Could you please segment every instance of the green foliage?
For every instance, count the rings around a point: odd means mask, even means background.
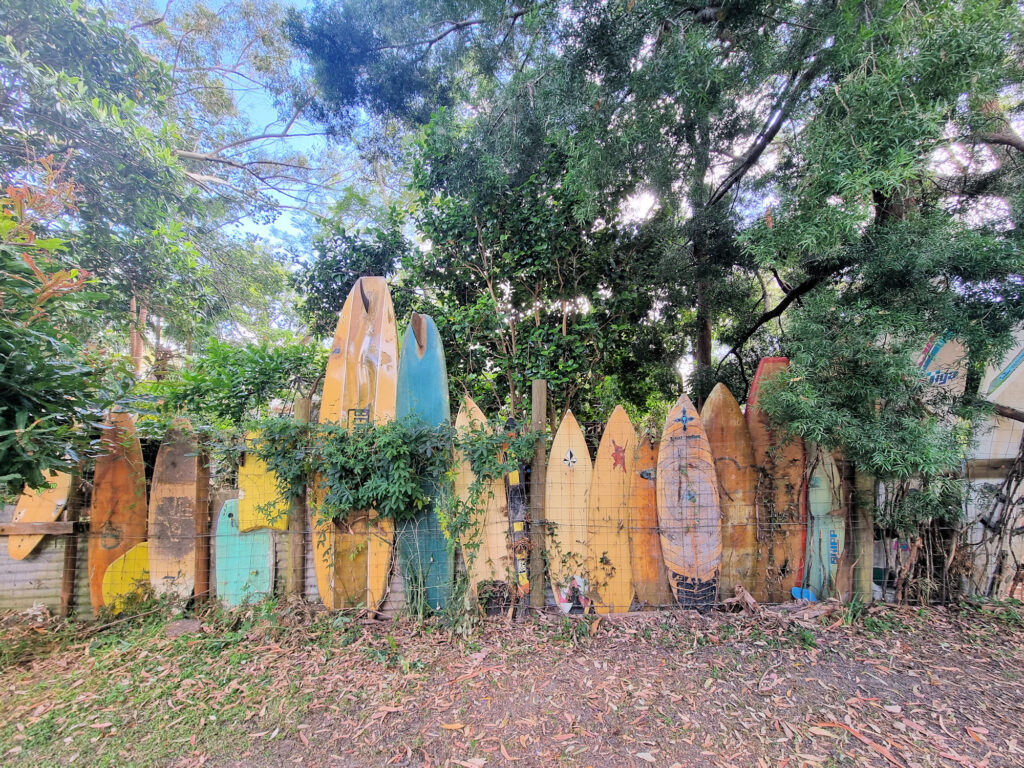
[[[96,297],[86,272],[65,268],[59,256],[65,245],[60,239],[36,237],[36,229],[49,218],[61,215],[70,203],[72,188],[60,180],[59,171],[44,164],[44,187],[10,186],[0,201],[0,468],[0,488],[7,492],[20,492],[24,484],[37,488],[45,485],[44,472],[50,469],[68,469],[79,462],[89,444],[89,428],[102,419],[102,414],[133,382],[122,362],[97,350],[88,350],[66,330],[71,316],[94,311],[89,308]]]
[[[443,500],[439,511],[445,523],[446,536],[454,543],[471,524],[471,511],[454,500],[449,490],[454,450],[466,456],[478,479],[471,488],[471,504],[479,499],[485,482],[505,475],[532,454],[535,435],[527,434],[511,438],[501,431],[479,428],[458,434],[450,425],[430,426],[415,418],[359,427],[350,431],[337,424],[309,424],[278,416],[258,423],[260,435],[252,448],[277,476],[280,491],[283,497],[297,496],[310,487],[310,505],[319,521],[342,520],[353,512],[374,508],[381,517],[399,522],[410,520],[432,503],[434,490],[441,489]]]
[[[234,344],[213,339],[184,369],[150,386],[154,393],[163,396],[163,410],[168,413],[184,412],[196,420],[230,428],[267,415],[274,404],[289,404],[297,395],[305,394],[322,373],[326,364],[327,352],[318,346],[300,341],[284,343],[259,342],[246,344]]]
[[[398,213],[392,209],[382,226],[360,231],[349,231],[337,218],[325,221],[314,239],[314,260],[297,276],[296,286],[301,296],[299,312],[314,335],[321,337],[333,335],[338,321],[338,316],[350,291],[357,279],[363,276],[391,276],[412,250],[401,229],[401,222]]]

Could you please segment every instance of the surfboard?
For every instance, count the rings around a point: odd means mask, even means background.
[[[722,549],[721,514],[718,484],[709,443],[698,414],[689,398],[683,393],[668,414],[659,449],[656,486],[662,550],[676,602],[683,608],[710,611],[717,599],[721,571]]]
[[[142,542],[133,546],[109,565],[104,573],[102,583],[102,602],[115,613],[119,613],[123,610],[126,598],[149,587],[150,581],[148,568],[149,554],[149,542]]]
[[[510,556],[507,540],[508,522],[507,518],[504,481],[502,476],[484,483],[475,507],[467,511],[470,515],[469,526],[460,539],[471,589],[475,591],[479,583],[490,581],[506,581],[510,563]],[[458,451],[455,455],[455,471],[454,488],[455,498],[468,508],[473,501],[470,487],[476,479],[467,456]],[[461,404],[455,422],[456,432],[463,433],[484,429],[488,435],[491,431],[483,413],[472,399],[466,395]]]
[[[282,498],[279,492],[276,475],[270,471],[266,463],[257,456],[253,450],[247,450],[243,455],[238,471],[238,494],[237,526],[240,532],[248,532],[263,528],[283,531],[288,529],[289,500]],[[259,437],[257,432],[249,432],[246,440],[247,448],[252,446]]]
[[[257,602],[269,596],[273,591],[275,563],[273,538],[270,530],[241,531],[239,525],[239,500],[232,499],[224,502],[218,515],[215,532],[216,594],[223,604],[229,607],[237,607],[246,603]]]
[[[804,480],[804,448],[801,440],[795,439],[783,445],[775,431],[769,428],[767,417],[758,409],[757,403],[762,383],[788,368],[788,358],[771,356],[760,361],[748,395],[745,418],[750,434],[755,464],[759,468],[755,492],[758,548],[757,579],[751,592],[759,601],[777,603],[788,599],[794,587],[800,587],[803,577],[806,546],[806,506]]]
[[[589,503],[588,499],[593,475],[593,467],[583,432],[571,411],[567,411],[555,435],[549,456],[545,490],[545,512],[547,519],[547,555],[549,575],[557,607],[564,613],[586,611],[589,607],[588,586],[585,575],[586,565]]]
[[[734,596],[736,586],[741,585],[753,594],[757,576],[756,570],[757,552],[755,492],[757,478],[750,435],[742,412],[736,399],[724,384],[717,383],[701,409],[701,420],[707,435],[716,470],[722,515],[722,569],[719,594],[724,598]]]
[[[399,360],[397,391],[397,416],[400,420],[417,418],[429,426],[440,426],[450,420],[447,371],[442,343],[433,318],[414,312],[410,323],[404,334]],[[450,599],[454,577],[454,555],[440,522],[435,504],[417,513],[414,519],[402,522],[397,531],[397,545],[407,594],[411,603],[423,598],[432,611],[442,610]],[[442,491],[438,486],[426,489],[436,499]]]
[[[657,512],[656,479],[658,444],[645,436],[638,443],[636,460],[632,473],[633,480],[629,507],[633,517],[632,534],[630,539],[633,585],[637,601],[644,607],[666,606],[675,601],[669,587],[668,574],[662,554]]]
[[[398,340],[393,305],[386,280],[381,277],[361,277],[356,281],[342,309],[327,365],[319,419],[320,423],[338,423],[350,430],[365,424],[385,424],[395,417],[398,368]],[[331,610],[363,605],[376,611],[386,596],[391,567],[394,536],[393,522],[378,517],[372,510],[351,513],[344,521],[316,524],[313,533],[313,557],[319,594],[325,606]]]
[[[88,543],[88,576],[92,608],[97,611],[105,604],[103,594],[104,575],[112,563],[138,544],[146,540],[148,516],[145,469],[141,445],[132,416],[126,412],[114,411],[107,418],[107,427],[101,437],[101,454],[96,460],[90,509],[90,533]]]
[[[587,563],[588,595],[594,610],[600,614],[628,612],[632,606],[633,587],[630,540],[633,521],[630,506],[637,447],[636,433],[624,408],[618,405],[613,411],[605,428],[593,463],[591,484],[588,497],[587,536]]]
[[[813,452],[814,462],[808,485],[808,526],[805,585],[818,600],[839,596],[837,581],[841,559],[845,549],[845,533],[846,525],[842,481],[836,462],[828,452],[819,449]]]
[[[171,595],[187,599],[196,587],[200,555],[200,484],[203,473],[196,443],[188,434],[192,427],[186,419],[175,419],[164,438],[157,455],[153,473],[149,510],[149,573],[150,581],[157,595]]]
[[[27,485],[18,500],[12,518],[12,523],[31,523],[54,522],[60,517],[67,505],[73,483],[73,476],[67,473],[50,470],[45,473],[46,487],[33,491]],[[33,534],[29,535],[13,535],[8,537],[8,549],[11,559],[22,560],[28,556],[43,539],[46,534]]]

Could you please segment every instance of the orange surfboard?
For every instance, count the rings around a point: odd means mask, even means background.
[[[683,608],[709,611],[717,600],[722,551],[721,515],[717,480],[709,443],[696,410],[687,396],[682,394],[667,416],[659,451],[656,483],[662,550],[676,602]]]
[[[633,469],[635,465],[637,441],[634,428],[624,408],[616,406],[603,433],[595,458],[588,500],[587,575],[589,586],[588,595],[596,612],[603,614],[629,611],[632,603],[633,591],[630,540],[632,517],[629,506],[632,493]]]
[[[116,411],[107,416],[108,427],[101,436],[102,455],[96,461],[90,512],[90,533],[88,545],[88,569],[91,604],[95,612],[105,604],[103,587],[104,576],[111,564],[133,547],[146,539],[147,529],[147,506],[145,469],[141,446],[132,416],[128,413]]]
[[[386,280],[381,277],[360,277],[352,288],[341,312],[327,367],[319,423],[338,423],[352,429],[363,423],[383,424],[395,418],[398,352],[397,329],[391,297]],[[361,511],[338,523],[331,522],[318,524],[313,532],[314,562],[319,594],[328,610],[364,605],[375,610],[385,598],[391,568],[394,534],[393,522],[378,517],[374,511]]]
[[[724,384],[717,383],[701,410],[701,420],[708,438],[717,473],[722,514],[722,567],[720,594],[723,598],[734,596],[736,586],[742,585],[755,596],[757,549],[755,493],[757,477],[750,434],[738,402]]]
[[[47,487],[36,490],[32,490],[26,486],[16,505],[12,519],[12,523],[31,523],[54,522],[60,517],[66,507],[72,490],[73,478],[71,474],[51,470],[46,473]],[[46,534],[31,534],[8,536],[8,547],[10,558],[17,560],[21,560],[28,556],[43,539]]]
[[[769,602],[782,602],[789,599],[793,588],[802,586],[806,545],[806,507],[804,473],[804,447],[799,438],[782,445],[778,435],[769,426],[767,417],[759,411],[757,404],[762,382],[785,371],[789,365],[786,357],[773,357],[760,360],[747,400],[746,420],[750,434],[755,464],[758,468],[756,495],[758,552],[756,589],[750,590],[756,598]]]
[[[633,583],[636,597],[641,606],[667,606],[674,602],[662,553],[657,514],[656,476],[658,444],[645,436],[639,441],[636,462],[632,472],[633,481],[629,506],[632,515],[631,564]]]

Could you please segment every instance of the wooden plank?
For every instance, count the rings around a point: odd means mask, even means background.
[[[21,523],[0,523],[0,536],[33,535],[65,535],[72,534],[77,527],[74,521],[58,521],[56,522]]]
[[[531,587],[530,606],[541,610],[545,604],[544,556],[545,547],[544,526],[541,521],[545,520],[546,455],[544,433],[547,404],[547,380],[539,379],[532,382],[531,430],[539,434],[535,444],[535,450],[531,473],[530,504],[530,581]]]
[[[78,537],[73,535],[68,537],[65,543],[60,598],[59,615],[63,618],[68,618],[74,601],[75,581],[77,562]],[[67,521],[73,526],[79,515],[78,505],[71,501],[65,513]],[[71,495],[75,494],[77,490],[73,485]]]
[[[287,544],[285,548],[285,566],[283,571],[284,593],[301,597],[303,593],[305,574],[305,543],[307,510],[306,505],[306,497],[304,493],[291,498],[291,512],[288,522]],[[297,423],[309,423],[312,401],[307,397],[301,397],[294,400],[293,417]]]

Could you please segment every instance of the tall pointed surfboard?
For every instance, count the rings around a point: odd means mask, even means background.
[[[845,548],[845,533],[846,523],[842,481],[837,464],[829,452],[819,449],[814,452],[813,466],[808,485],[808,525],[805,585],[819,599],[840,596],[837,582],[840,564]]]
[[[104,573],[102,581],[102,600],[104,605],[108,607],[115,613],[121,613],[126,601],[131,595],[145,591],[150,585],[148,566],[149,543],[144,541],[133,546],[110,564]]]
[[[718,484],[709,443],[696,410],[687,396],[682,394],[667,416],[659,451],[657,474],[658,510],[662,549],[676,601],[681,607],[703,611],[709,610],[717,600],[721,569],[722,547],[721,516]]]
[[[750,434],[758,477],[756,489],[758,552],[756,590],[750,590],[758,600],[775,603],[788,600],[794,587],[800,588],[803,577],[806,542],[806,506],[804,480],[804,448],[801,440],[796,439],[784,444],[769,426],[767,418],[757,407],[762,383],[786,370],[789,361],[784,357],[773,357],[760,360],[748,397],[745,417]]]
[[[53,522],[60,517],[67,505],[72,489],[74,479],[72,475],[64,472],[48,471],[45,476],[48,485],[38,490],[32,490],[26,486],[17,503],[12,519],[12,523],[30,523]],[[44,534],[29,534],[8,536],[8,551],[12,559],[21,560],[27,557],[44,538]]]
[[[636,462],[632,473],[633,481],[629,506],[633,519],[631,540],[631,566],[635,595],[642,607],[666,606],[675,601],[669,587],[668,574],[662,554],[658,524],[656,478],[658,445],[647,436],[639,441]]]
[[[218,515],[215,531],[216,593],[221,602],[228,607],[237,607],[246,603],[257,602],[269,596],[273,589],[275,564],[273,539],[269,530],[241,531],[239,527],[239,500],[231,499],[225,501]]]
[[[319,419],[320,423],[338,423],[350,430],[367,423],[379,425],[393,420],[396,410],[396,390],[398,371],[398,339],[393,306],[386,280],[381,277],[360,277],[352,288],[342,310],[328,361]],[[343,521],[317,524],[313,534],[313,557],[319,594],[328,610],[364,605],[375,610],[386,596],[391,567],[394,536],[394,527],[390,520],[381,519],[372,510],[352,513]]]
[[[470,525],[461,542],[471,587],[474,591],[480,582],[506,580],[511,562],[507,539],[508,524],[507,520],[504,481],[499,477],[485,483],[472,514]],[[461,403],[455,424],[456,431],[463,434],[482,429],[490,434],[490,428],[483,413],[472,399],[466,396]],[[467,457],[456,452],[455,461],[455,495],[462,503],[467,505],[473,502],[470,487],[476,479]]]
[[[709,441],[718,479],[722,517],[722,571],[719,594],[723,597],[732,597],[740,584],[753,594],[757,578],[756,566],[757,553],[755,492],[757,477],[749,431],[739,404],[725,385],[719,382],[712,390],[701,411],[701,420]]]
[[[442,343],[433,318],[414,312],[410,323],[404,334],[400,355],[397,392],[397,415],[399,419],[417,419],[434,428],[450,421],[447,371]],[[440,522],[435,505],[431,504],[429,508],[418,513],[414,519],[401,523],[396,533],[398,551],[407,594],[415,601],[422,596],[432,611],[442,610],[450,599],[454,576],[454,556]],[[430,487],[427,491],[437,499],[442,491],[440,487]],[[414,594],[422,589],[422,595]]]
[[[101,438],[102,454],[96,461],[90,510],[90,534],[88,544],[88,572],[91,603],[95,612],[105,604],[103,594],[104,576],[110,565],[133,547],[146,539],[148,517],[144,458],[134,422],[129,413],[115,411],[108,416],[106,429]]]
[[[280,495],[276,475],[270,471],[266,463],[258,457],[253,449],[255,442],[261,437],[255,432],[249,432],[246,439],[246,450],[238,470],[238,506],[236,522],[240,532],[247,532],[265,528],[284,531],[288,529],[289,501]]]
[[[583,432],[571,411],[567,411],[556,433],[552,444],[546,476],[545,501],[545,513],[548,523],[548,568],[556,604],[563,613],[585,611],[589,606],[588,587],[585,575],[587,550],[588,516],[588,499],[593,473],[593,467]]]
[[[633,470],[636,462],[637,438],[632,424],[623,406],[617,406],[611,415],[603,433],[594,462],[588,501],[587,536],[587,573],[589,584],[588,593],[595,611],[600,614],[628,612],[632,603],[633,589],[630,541],[633,520],[629,506],[632,493]]]
[[[202,487],[206,480],[205,467],[196,442],[189,434],[192,428],[186,419],[176,419],[166,434],[158,452],[154,468],[149,508],[149,579],[157,595],[169,594],[185,599],[195,592],[200,595],[208,591],[208,558],[208,518],[205,507],[208,490]]]

